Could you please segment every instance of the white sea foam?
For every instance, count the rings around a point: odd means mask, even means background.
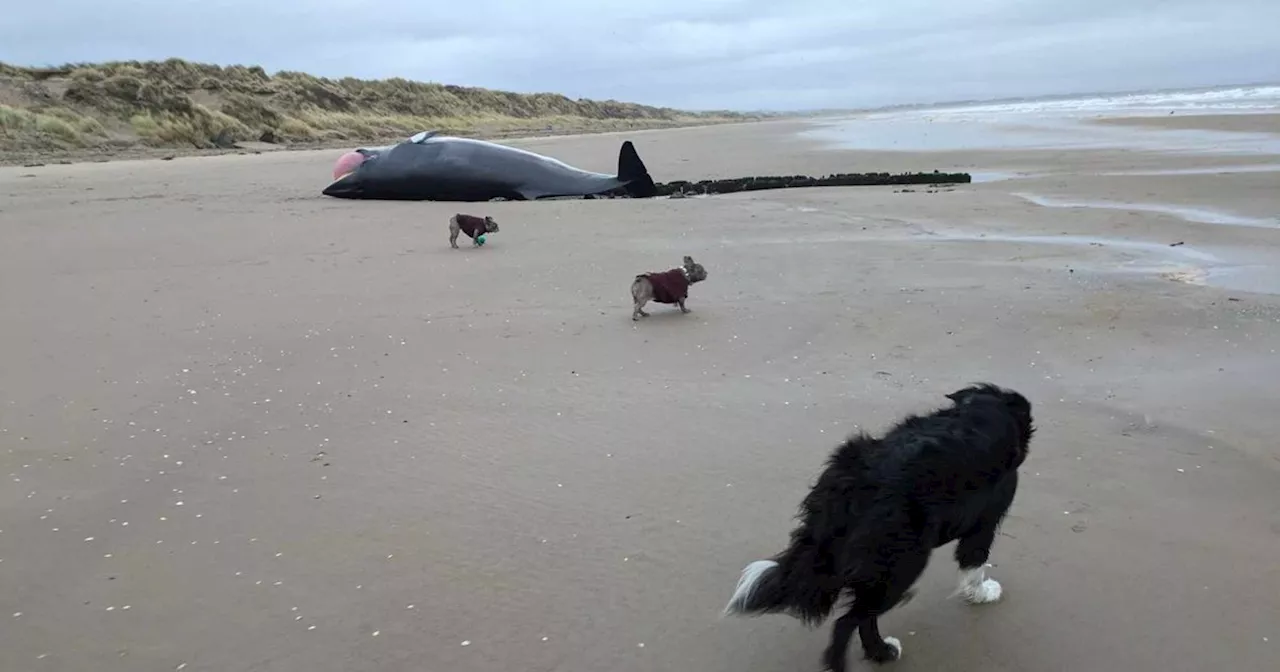
[[[1069,116],[1099,114],[1143,114],[1183,111],[1202,113],[1209,112],[1260,112],[1280,109],[1280,85],[1265,85],[1202,89],[1090,95],[1067,97],[1017,99],[990,102],[930,105],[872,112],[872,116],[914,114],[929,116],[993,116],[1050,114],[1054,116]]]

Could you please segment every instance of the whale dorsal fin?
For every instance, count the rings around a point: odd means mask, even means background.
[[[422,131],[410,137],[408,141],[411,143],[420,144],[430,138],[439,134],[439,130],[433,130],[431,131]]]

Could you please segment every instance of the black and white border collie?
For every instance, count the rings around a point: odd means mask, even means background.
[[[982,382],[946,395],[954,404],[926,415],[906,416],[880,439],[859,433],[838,446],[800,507],[800,524],[791,534],[789,547],[771,559],[752,562],[744,569],[724,614],[746,616],[785,612],[814,627],[827,618],[846,589],[853,598],[847,612],[836,620],[824,661],[832,672],[845,672],[845,655],[854,631],[858,631],[866,659],[879,663],[896,660],[903,654],[900,640],[879,633],[878,617],[914,596],[912,587],[925,568],[933,549],[958,539],[954,557],[960,569],[958,593],[973,605],[1000,600],[1003,587],[983,571],[997,530],[1014,499],[1018,481],[1018,469],[1026,457],[1034,431],[1030,402],[1018,392]]]

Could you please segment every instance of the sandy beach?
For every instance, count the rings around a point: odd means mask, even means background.
[[[0,168],[0,475],[0,670],[11,671],[358,672],[395,670],[581,672],[817,670],[831,624],[809,631],[785,616],[723,621],[719,615],[744,564],[782,549],[801,497],[841,437],[944,404],[944,394],[979,379],[1013,387],[1032,399],[1039,427],[1016,503],[991,556],[1004,602],[973,608],[953,598],[951,547],[937,551],[914,600],[881,620],[882,631],[904,641],[904,659],[884,669],[1034,672],[1260,672],[1280,668],[1280,460],[1273,415],[1280,400],[1280,155],[1086,148],[901,151],[834,148],[808,133],[816,122],[785,121],[512,142],[591,170],[612,170],[622,138],[631,138],[657,181],[741,175],[963,169],[980,178],[969,186],[787,190],[702,198],[475,204],[340,201],[319,196],[337,151]],[[676,267],[687,253],[710,273],[690,294],[690,314],[651,304],[652,318],[631,322],[628,286],[634,273]],[[446,218],[457,211],[494,215],[502,228],[483,249],[449,249]],[[873,669],[853,646],[852,669]]]

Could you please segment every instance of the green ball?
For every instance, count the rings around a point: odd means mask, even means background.
[[[481,235],[477,236],[476,241],[478,245],[484,245],[486,241],[486,238],[484,234],[479,234]]]

